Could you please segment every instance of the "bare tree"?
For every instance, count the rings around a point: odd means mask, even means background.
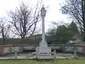
[[[82,34],[83,32],[84,36],[84,40],[85,42],[85,11],[84,13],[85,7],[85,0],[65,0],[66,2],[62,7],[61,9],[62,13],[67,14],[71,17],[69,18],[72,18],[75,22],[78,26],[79,24],[79,28],[80,28]]]
[[[0,32],[3,42],[3,46],[4,44],[5,39],[10,37],[9,31],[10,33],[10,27],[11,29],[10,25],[9,25],[5,23],[7,22],[2,19],[0,19]]]
[[[21,38],[25,38],[27,36],[32,36],[32,35],[34,32],[36,28],[37,23],[39,20],[39,12],[38,5],[36,8],[33,14],[32,8],[31,10],[30,8],[29,10],[28,6],[27,6],[22,2],[20,6],[19,7],[18,9],[17,7],[15,11],[11,11],[10,14],[11,21],[9,22],[12,24],[13,28],[11,31],[15,34],[21,37]]]

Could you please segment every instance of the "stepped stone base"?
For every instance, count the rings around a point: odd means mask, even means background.
[[[45,55],[47,56],[43,55],[45,56],[39,56],[38,54],[37,58],[40,59],[54,59],[54,56],[50,55]]]
[[[37,58],[42,59],[53,59],[53,57],[51,53],[51,48],[49,47],[48,46],[45,40],[42,40],[40,43],[39,47],[36,47],[36,54]]]
[[[54,57],[51,53],[51,48],[49,47],[37,47],[36,50],[36,55],[38,59],[54,59]]]

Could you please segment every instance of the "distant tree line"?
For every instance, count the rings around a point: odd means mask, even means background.
[[[77,36],[80,34],[78,28],[74,22],[71,22],[70,26],[69,24],[68,26],[63,24],[64,25],[60,25],[56,27],[58,28],[54,28],[48,31],[47,36],[48,45],[49,44],[67,44],[67,42],[71,40],[74,40],[79,37]]]

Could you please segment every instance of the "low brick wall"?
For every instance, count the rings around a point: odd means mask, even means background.
[[[13,53],[14,51],[21,52],[22,52],[23,48],[24,47],[18,46],[6,45],[1,45],[0,48],[0,55],[3,55]]]
[[[63,45],[62,50],[64,52],[74,52],[75,48],[77,52],[80,53],[85,53],[85,45]]]
[[[3,55],[13,53],[16,51],[19,52],[23,52],[23,50],[35,50],[36,46],[32,45],[24,45],[20,44],[22,45],[0,45],[0,55]]]

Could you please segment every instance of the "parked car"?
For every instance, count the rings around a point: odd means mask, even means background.
[[[68,44],[75,44],[75,41],[73,40],[71,40],[66,43]]]

